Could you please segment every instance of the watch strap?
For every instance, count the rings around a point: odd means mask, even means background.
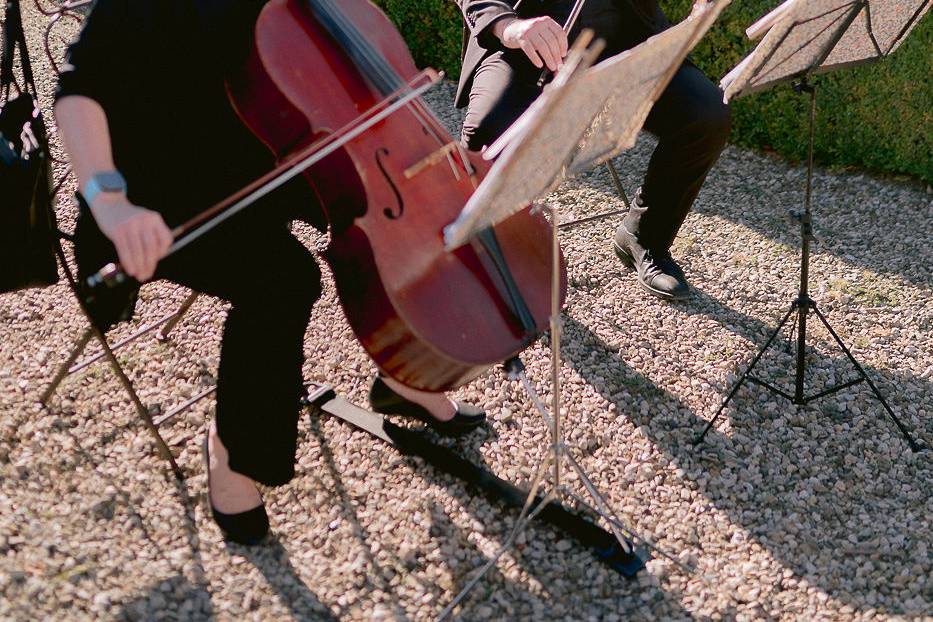
[[[95,173],[87,182],[81,192],[88,206],[92,206],[96,196],[103,192],[116,192],[125,193],[127,188],[125,180],[118,170]]]

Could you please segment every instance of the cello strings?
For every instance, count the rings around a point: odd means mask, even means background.
[[[370,66],[369,69],[377,72],[379,80],[396,85],[394,90],[404,93],[411,88],[401,77],[371,45],[359,32],[332,0],[310,0],[310,4],[318,6],[334,23],[340,30],[343,35],[349,39]],[[446,143],[438,131],[440,124],[430,122],[435,120],[433,114],[422,107],[421,99],[410,103],[406,106],[412,113],[425,130],[441,145]]]

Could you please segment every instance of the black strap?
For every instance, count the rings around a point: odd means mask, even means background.
[[[2,58],[0,58],[0,95],[4,101],[9,101],[11,90],[15,87],[18,95],[21,90],[15,78],[14,72],[15,50],[19,48],[21,70],[23,75],[25,90],[38,100],[38,92],[36,88],[23,26],[20,4],[19,0],[8,0],[4,17]]]

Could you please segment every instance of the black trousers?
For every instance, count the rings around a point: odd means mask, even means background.
[[[156,276],[231,302],[224,326],[216,394],[216,420],[219,436],[229,452],[230,468],[268,486],[285,484],[293,477],[304,357],[303,342],[311,311],[321,292],[321,272],[312,254],[290,234],[284,223],[275,225],[237,217],[160,263]],[[115,256],[113,247],[97,228],[91,216],[85,211],[79,217],[75,243],[80,275],[92,273]]]
[[[722,101],[722,92],[688,60],[677,72],[647,118],[645,128],[656,136],[659,141],[650,161],[639,196],[639,203],[648,208],[641,218],[639,237],[643,247],[657,251],[668,250],[690,210],[710,169],[717,160],[729,136],[731,125],[730,109]],[[541,93],[536,84],[542,70],[534,67],[521,50],[499,50],[483,60],[474,76],[461,138],[464,145],[471,150],[480,150],[490,144],[510,126]],[[570,40],[583,28],[590,28],[607,43],[601,58],[607,58],[640,44],[665,26],[663,15],[655,0],[587,0]],[[563,25],[572,3],[567,0],[542,1],[526,0],[521,4],[541,7],[537,14],[547,14]]]

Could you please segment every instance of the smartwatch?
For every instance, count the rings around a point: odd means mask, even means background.
[[[110,193],[125,193],[127,189],[127,185],[125,179],[119,171],[113,170],[94,174],[88,181],[82,191],[82,194],[88,206],[92,206],[93,202],[97,195],[103,192]]]

